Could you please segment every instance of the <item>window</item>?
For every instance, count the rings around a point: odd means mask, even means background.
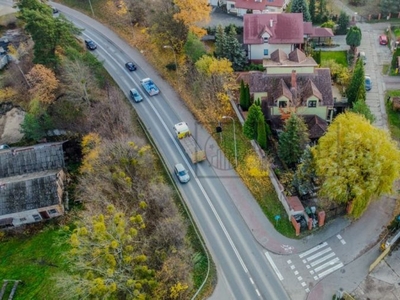
[[[263,37],[264,43],[268,43],[269,38],[268,37],[264,37],[264,39]],[[264,51],[265,53],[265,50]],[[267,49],[267,51],[268,51],[268,50]],[[268,54],[267,53],[267,55],[268,55]]]
[[[308,103],[308,107],[317,107],[317,100],[309,100]]]
[[[269,55],[269,53],[268,49],[264,49],[264,55],[267,55],[265,56]]]
[[[47,212],[50,214],[54,214],[58,213],[57,209],[52,209]]]
[[[22,222],[26,221],[26,218],[20,218],[20,222]]]
[[[231,9],[234,9],[235,7],[234,3],[233,5],[232,3],[230,6]]]
[[[37,214],[33,215],[34,220],[36,221],[40,221],[41,219],[42,218],[38,215]]]
[[[287,107],[287,101],[283,100],[280,100],[279,103],[279,108],[283,108]]]

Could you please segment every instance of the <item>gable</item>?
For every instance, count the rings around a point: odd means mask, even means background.
[[[262,33],[266,32],[270,33],[269,44],[288,44],[303,43],[304,39],[303,18],[302,13],[270,13],[266,14],[247,14],[243,16],[244,38],[244,44],[263,44]]]

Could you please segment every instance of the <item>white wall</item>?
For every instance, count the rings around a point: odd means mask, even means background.
[[[269,59],[272,52],[273,53],[275,50],[280,49],[286,53],[290,53],[293,49],[293,45],[291,44],[273,44],[265,43],[263,44],[249,45],[249,53],[248,58],[251,60]],[[268,49],[268,55],[264,55],[264,49]]]

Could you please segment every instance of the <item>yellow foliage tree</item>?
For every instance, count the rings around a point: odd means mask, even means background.
[[[195,63],[196,67],[199,72],[206,75],[210,77],[213,76],[225,76],[233,74],[233,72],[232,63],[227,59],[226,58],[218,59],[214,57],[208,55],[204,55]]]
[[[10,100],[12,98],[17,95],[17,93],[14,89],[10,87],[5,87],[7,88],[0,89],[0,101]]]
[[[312,148],[317,174],[322,181],[320,194],[334,201],[348,205],[348,212],[354,217],[358,219],[367,208],[372,199],[383,194],[391,193],[394,181],[400,177],[400,153],[395,142],[391,138],[388,132],[374,127],[363,115],[347,112],[338,116],[329,127],[327,132],[319,141],[318,145]]]
[[[56,77],[53,71],[40,64],[36,64],[26,76],[28,82],[31,87],[29,91],[33,97],[38,99],[42,102],[46,104],[50,104],[55,100],[55,96],[54,92],[58,87],[59,82]]]
[[[94,165],[98,159],[100,154],[100,147],[101,139],[99,135],[95,133],[89,133],[82,138],[82,140],[81,144],[83,157],[82,164],[80,171],[82,173],[89,173],[93,172],[94,168]]]
[[[139,235],[141,229],[145,228],[143,220],[140,214],[128,217],[110,204],[104,214],[100,214],[91,218],[87,217],[83,219],[73,231],[70,238],[71,249],[67,258],[70,264],[72,274],[58,279],[58,284],[66,290],[72,298],[115,299],[152,299],[152,290],[156,286],[155,271],[147,267],[147,258],[138,247],[140,239]]]
[[[182,21],[189,29],[192,32],[199,37],[206,35],[206,31],[197,25],[202,22],[206,23],[210,20],[210,16],[211,8],[208,4],[208,0],[174,0],[174,4],[179,8],[179,12],[174,15],[174,19],[178,21]]]

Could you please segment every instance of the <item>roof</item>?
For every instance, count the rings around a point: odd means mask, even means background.
[[[304,121],[307,126],[310,140],[318,139],[325,134],[326,131],[328,127],[328,123],[326,121],[319,117],[315,115],[300,115],[300,116]],[[270,122],[272,131],[276,131],[283,130],[284,126],[284,121],[281,116],[275,115],[276,116],[271,116]]]
[[[313,31],[310,35],[310,37],[333,37],[334,35],[334,34],[331,28],[325,28],[317,27],[313,27]]]
[[[267,6],[276,7],[282,8],[285,2],[284,0],[249,0],[236,0],[235,3],[235,7],[238,8],[256,10],[265,10]]]
[[[301,101],[304,101],[306,96],[310,94],[308,85],[310,80],[313,84],[311,87],[315,96],[322,98],[320,105],[329,106],[333,106],[334,102],[332,92],[330,69],[326,68],[315,68],[313,73],[304,74],[298,73],[296,75],[296,89]],[[291,74],[269,74],[262,72],[252,71],[254,72],[247,72],[239,73],[237,80],[238,84],[242,80],[249,85],[250,93],[267,92],[268,94],[266,102],[270,106],[275,106],[274,101],[277,96],[277,92],[282,81],[290,91],[291,85]],[[284,90],[282,88],[282,95]],[[319,94],[315,91],[318,90]]]
[[[306,56],[300,49],[296,49],[289,53],[289,57],[282,49],[278,49],[271,53],[271,59],[263,59],[263,67],[274,66],[294,66],[292,67],[301,66],[310,66],[317,67],[318,65],[314,59],[310,56]]]
[[[60,169],[64,167],[64,155],[62,146],[62,142],[58,143],[45,143],[27,147],[23,147],[0,150],[0,177],[10,177],[30,173],[38,172],[48,170]]]
[[[297,196],[288,196],[287,198],[287,202],[289,206],[290,209],[294,211],[304,211],[304,207],[301,202]]]
[[[271,36],[267,42],[271,44],[287,44],[304,43],[303,13],[269,13],[267,14],[245,14],[243,18],[244,36],[244,44],[263,44],[264,42],[262,35],[266,32],[270,34]]]
[[[40,172],[33,174],[26,174],[0,179],[0,215],[5,215],[38,208],[46,207],[59,204],[59,197],[57,189],[58,188],[57,181],[58,179],[57,174],[62,170],[49,170],[47,171]]]

